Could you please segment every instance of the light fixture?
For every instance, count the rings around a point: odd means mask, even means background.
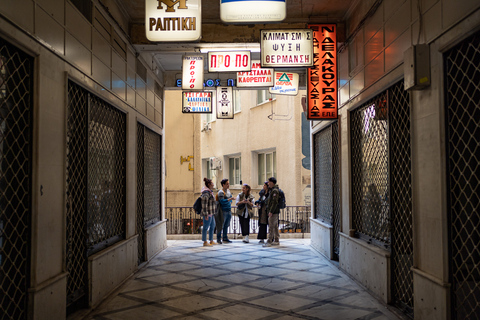
[[[260,45],[256,43],[254,44],[238,44],[236,47],[235,44],[228,44],[224,47],[218,46],[214,47],[210,47],[206,46],[199,48],[200,53],[205,53],[219,51],[243,51],[247,50],[253,52],[260,52]]]

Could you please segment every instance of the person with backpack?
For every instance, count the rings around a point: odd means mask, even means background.
[[[215,226],[215,221],[214,216],[216,209],[216,203],[215,198],[213,192],[214,184],[211,179],[205,178],[204,179],[205,186],[202,188],[201,195],[201,203],[202,207],[200,215],[201,215],[203,219],[203,223],[202,236],[203,246],[211,246],[215,244],[213,241],[213,233]],[[209,242],[207,242],[207,231],[209,234]]]
[[[228,239],[228,227],[229,227],[232,215],[231,212],[231,202],[235,199],[232,195],[229,189],[229,180],[224,178],[221,182],[222,188],[217,194],[217,200],[220,204],[223,215],[223,225],[217,226],[217,244],[227,243],[231,243],[232,241]],[[223,241],[222,238],[222,230],[223,232]]]
[[[279,220],[281,197],[279,188],[275,177],[270,177],[268,180],[269,194],[270,194],[266,201],[266,212],[268,212],[268,221],[269,231],[268,238],[267,242],[262,246],[269,247],[273,245],[279,245]]]
[[[250,220],[253,214],[253,206],[254,198],[251,193],[251,187],[247,184],[242,185],[242,192],[237,196],[236,200],[237,210],[237,214],[239,218],[242,235],[244,238],[242,242],[249,243]]]
[[[255,202],[256,206],[257,204],[259,217],[258,216],[259,229],[258,233],[257,238],[260,244],[264,244],[267,237],[268,216],[268,212],[266,212],[266,200],[269,196],[268,181],[266,181],[263,186],[263,189],[259,193],[259,199]]]

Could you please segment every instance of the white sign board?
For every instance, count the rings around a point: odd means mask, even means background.
[[[201,0],[145,0],[145,20],[146,36],[149,41],[198,41],[201,37]]]
[[[182,74],[182,89],[191,90],[203,90],[204,70],[204,57],[201,55],[187,55],[183,57]]]
[[[272,22],[281,21],[286,18],[286,0],[254,0],[256,1],[248,0],[220,0],[220,17],[222,21],[227,23],[264,22]]]
[[[250,71],[251,67],[251,57],[250,51],[228,51],[224,52],[208,52],[208,72],[227,72],[246,71]]]
[[[313,66],[313,30],[309,29],[287,29],[283,30],[261,30],[261,63],[262,67],[308,67]]]
[[[217,87],[216,91],[216,95],[217,99],[216,100],[217,119],[233,119],[234,117],[233,87]]]
[[[252,62],[251,71],[237,72],[237,76],[236,87],[269,87],[273,86],[274,82],[274,68],[261,68],[260,60],[253,60]]]
[[[182,91],[182,113],[212,113],[212,91],[200,91],[202,92],[192,91],[188,92]]]
[[[299,76],[297,73],[285,72],[275,72],[275,83],[273,87],[269,88],[269,92],[273,94],[286,95],[298,95],[298,90]]]

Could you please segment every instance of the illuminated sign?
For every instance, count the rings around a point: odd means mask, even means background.
[[[308,26],[313,30],[313,36],[314,58],[315,62],[313,67],[307,70],[307,102],[308,106],[307,119],[312,120],[321,120],[334,119],[338,118],[338,95],[337,72],[337,53],[336,24],[316,24]]]
[[[212,113],[212,92],[208,91],[197,92],[195,91],[188,92],[183,91],[182,94],[182,113]]]
[[[262,67],[309,67],[313,65],[313,30],[309,29],[289,29],[285,30],[261,30],[261,63]]]
[[[206,79],[203,84],[204,87],[216,87],[221,86],[221,82],[225,82],[220,79]],[[226,86],[231,86],[231,87],[235,86],[235,79],[226,79]],[[182,87],[182,79],[176,79],[176,86],[178,87]]]
[[[225,72],[246,71],[250,71],[251,65],[250,51],[229,51],[225,52],[208,52],[208,72]]]
[[[237,87],[268,87],[273,86],[274,82],[273,73],[274,75],[274,68],[261,68],[260,61],[258,60],[253,60],[252,62],[251,71],[237,72]]]
[[[254,0],[256,1],[248,0],[220,0],[220,17],[222,21],[228,23],[251,22],[271,22],[284,20],[286,16],[286,0]]]
[[[182,77],[182,89],[191,90],[203,90],[204,63],[204,59],[202,55],[195,56],[183,56]]]
[[[298,95],[298,90],[299,76],[297,73],[285,72],[275,72],[275,83],[273,87],[269,88],[269,92],[273,94],[288,95]]]
[[[233,87],[216,87],[216,105],[217,119],[234,119],[233,96]]]
[[[145,20],[146,36],[149,41],[198,41],[201,37],[201,0],[145,0]]]

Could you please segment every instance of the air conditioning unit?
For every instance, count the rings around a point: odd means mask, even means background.
[[[210,170],[222,170],[222,162],[219,158],[215,157],[210,157]]]

